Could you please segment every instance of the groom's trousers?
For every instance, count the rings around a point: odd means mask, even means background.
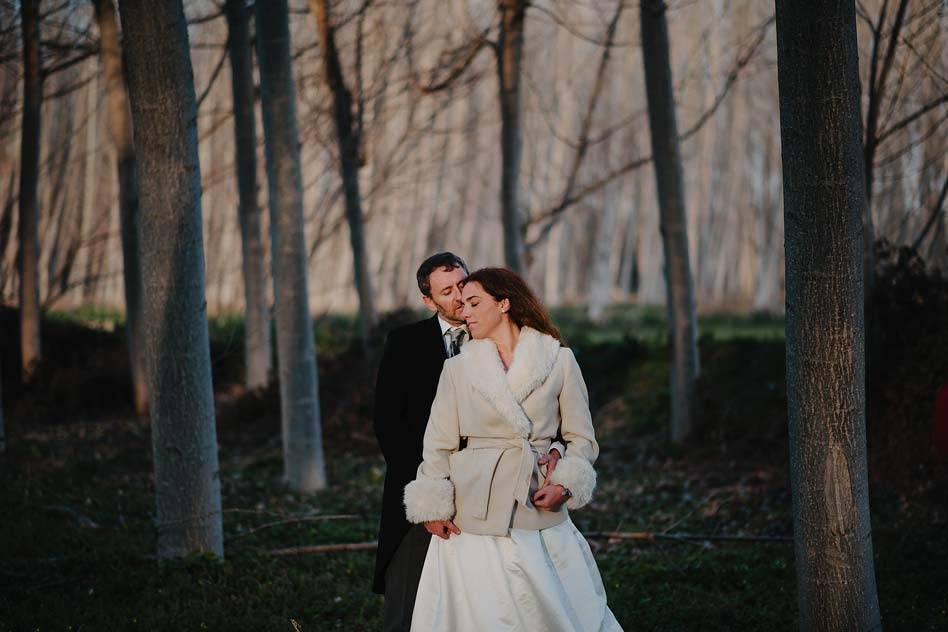
[[[432,535],[421,524],[412,526],[396,550],[385,572],[384,618],[383,625],[384,632],[409,632],[418,584]]]

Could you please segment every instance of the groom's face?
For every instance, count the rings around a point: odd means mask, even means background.
[[[423,300],[426,306],[430,311],[438,313],[444,320],[455,325],[463,324],[464,320],[461,314],[463,306],[460,283],[467,277],[462,267],[452,269],[438,268],[429,275],[429,280],[431,291],[431,296],[422,296]]]

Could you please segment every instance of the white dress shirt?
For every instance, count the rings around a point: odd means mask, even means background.
[[[442,339],[446,352],[450,355],[450,348],[451,340],[448,334],[448,330],[456,327],[460,327],[466,331],[468,330],[465,324],[459,325],[453,325],[442,318],[440,314],[438,316],[438,321],[441,328]]]

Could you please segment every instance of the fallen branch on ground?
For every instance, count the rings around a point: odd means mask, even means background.
[[[648,541],[655,541],[660,540],[693,542],[710,541],[753,542],[788,543],[793,541],[793,537],[781,536],[751,536],[729,535],[689,534],[669,534],[644,531],[642,532],[592,532],[584,535],[588,539],[594,539]],[[357,543],[339,543],[294,547],[268,551],[271,555],[278,556],[336,552],[373,550],[377,547],[377,541]]]
[[[628,540],[643,541],[670,540],[675,541],[722,541],[745,542],[792,542],[794,538],[786,536],[752,536],[730,535],[686,534],[655,533],[648,531],[640,532],[592,532],[584,535],[588,539]]]
[[[227,538],[228,542],[241,537],[244,537],[263,530],[274,527],[299,523],[314,522],[320,522],[332,520],[354,520],[360,518],[357,515],[345,514],[339,515],[327,515],[309,516],[277,521],[264,524],[236,534]]]
[[[377,549],[377,541],[354,543],[341,543],[292,547],[272,550],[268,552],[275,556],[281,556],[307,554],[335,552],[372,550]]]

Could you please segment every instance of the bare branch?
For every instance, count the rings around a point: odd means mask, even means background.
[[[76,55],[71,58],[57,64],[44,68],[42,73],[44,79],[59,72],[66,70],[98,54],[98,45]]]
[[[930,217],[923,228],[921,232],[913,243],[913,249],[917,252],[925,238],[931,229],[935,224],[936,220],[943,211],[946,195],[948,195],[948,175],[946,175],[940,194],[935,204],[932,209]]]
[[[490,45],[488,37],[491,27],[487,27],[475,38],[450,51],[444,52],[440,57],[449,68],[445,77],[438,81],[433,75],[424,86],[415,78],[414,83],[421,92],[428,94],[448,89],[474,62],[481,50]]]
[[[219,10],[208,14],[188,19],[187,23],[189,26],[201,24],[213,21],[225,15],[223,8],[220,8]]]
[[[769,33],[770,28],[775,22],[775,16],[769,16],[757,29],[757,37],[743,54],[738,54],[726,77],[724,85],[712,104],[695,122],[690,128],[680,135],[680,140],[686,140],[698,132],[713,115],[724,101],[728,93],[736,82],[742,69],[746,67],[756,54]]]
[[[879,144],[893,134],[906,127],[919,118],[943,104],[948,103],[948,91],[937,98],[933,100],[878,134],[876,141]]]
[[[224,46],[223,52],[215,67],[212,72],[207,85],[198,98],[196,102],[196,108],[198,111],[210,92],[224,65],[224,63],[228,55],[229,47],[229,40]]]
[[[592,91],[583,120],[581,124],[579,145],[574,155],[573,163],[561,199],[561,203],[532,222],[547,220],[545,225],[541,228],[537,238],[527,245],[528,251],[546,238],[558,220],[559,216],[572,204],[573,193],[580,168],[589,147],[589,137],[594,113],[604,85],[605,72],[609,62],[611,48],[610,44],[614,38],[622,11],[625,3],[619,2],[608,26],[605,40]]]

